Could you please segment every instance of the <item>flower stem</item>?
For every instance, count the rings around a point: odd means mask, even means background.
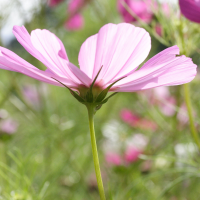
[[[188,114],[190,125],[191,132],[194,140],[200,150],[200,140],[194,124],[194,120],[192,111],[192,107],[190,95],[189,83],[183,85],[184,91],[184,95],[185,101],[187,108]],[[187,53],[185,41],[183,29],[184,29],[182,15],[180,18],[180,36],[182,45],[181,52],[183,54],[187,56],[188,54]]]
[[[184,85],[184,95],[187,108],[188,112],[189,119],[191,132],[194,140],[197,145],[199,148],[200,150],[200,142],[198,134],[195,127],[194,122],[192,111],[192,109],[190,97],[189,83],[185,84]]]
[[[99,162],[98,153],[97,149],[96,140],[94,126],[94,106],[92,105],[88,105],[87,107],[88,111],[89,123],[90,132],[91,140],[92,150],[93,158],[95,169],[96,176],[100,198],[102,200],[106,200],[102,179],[101,174]]]

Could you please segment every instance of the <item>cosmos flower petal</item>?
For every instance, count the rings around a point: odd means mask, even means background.
[[[43,30],[37,29],[31,32],[31,41],[36,50],[41,53],[46,60],[50,65],[50,70],[54,72],[59,75],[67,75],[67,67],[65,62],[63,61],[65,60],[69,61],[68,60],[65,50],[62,44],[62,47],[61,45],[62,43],[54,34],[47,30]]]
[[[108,24],[102,27],[97,35],[88,38],[83,44],[81,48],[79,56],[80,67],[86,74],[89,70],[89,76],[91,77],[92,72],[92,80],[95,77],[102,65],[103,67],[101,72],[99,75],[97,80],[103,79],[105,83],[107,83],[112,80],[123,76],[137,69],[138,65],[142,63],[145,59],[149,53],[151,46],[150,37],[148,33],[144,29],[136,27],[132,25],[123,23],[117,25],[113,24]],[[88,66],[90,66],[88,70],[86,70]],[[93,73],[92,70],[92,65],[93,67]],[[91,58],[91,63],[89,62]]]
[[[0,47],[0,68],[21,73],[38,80],[44,82],[54,85],[59,86],[61,86],[60,83],[59,83],[53,79],[52,80],[52,76],[57,79],[59,79],[61,78],[54,74],[52,72],[47,70],[45,71],[40,70],[24,60],[18,56],[14,53],[9,50],[2,47]],[[63,78],[63,83],[70,87],[75,86],[77,86],[78,85],[71,80],[66,78]]]
[[[143,90],[160,86],[166,86],[183,84],[189,82],[195,78],[196,72],[196,68],[197,66],[193,63],[191,59],[184,56],[176,57],[172,54],[179,52],[176,46],[174,46],[163,51],[158,54],[145,63],[143,67],[136,71],[131,75],[124,79],[120,81],[115,85],[115,89],[113,88],[114,91],[127,92],[132,92],[140,90]]]
[[[0,47],[1,56],[2,56],[8,60],[17,64],[26,66],[30,68],[35,68],[35,67],[23,59],[13,52],[3,47]]]
[[[37,29],[31,32],[31,37],[29,34],[25,28],[25,27],[14,26],[13,31],[13,32],[17,39],[26,50],[33,56],[39,60],[50,70],[55,74],[61,76],[67,76],[69,71],[70,71],[66,65],[64,61],[65,60],[69,61],[68,60],[67,54],[66,54],[64,46],[60,40],[52,33],[47,30],[43,30]]]
[[[200,1],[196,0],[179,0],[179,4],[181,12],[186,18],[193,22],[200,23]]]
[[[123,23],[117,25],[111,24],[107,24],[100,29],[99,33],[88,38],[81,47],[79,55],[79,59],[80,69],[71,63],[69,61],[62,42],[53,34],[46,30],[38,30],[32,31],[31,36],[24,27],[15,26],[13,30],[18,40],[28,52],[44,63],[47,67],[46,71],[41,71],[12,52],[0,46],[0,68],[19,72],[38,80],[51,84],[59,86],[65,85],[73,90],[78,91],[83,97],[90,87],[95,77],[97,78],[93,86],[101,90],[110,85],[106,91],[127,92],[132,92],[156,87],[183,84],[189,82],[196,76],[196,66],[191,59],[184,56],[175,57],[179,52],[179,48],[175,46],[168,48],[156,55],[148,61],[138,70],[135,69],[142,63],[147,56],[151,47],[149,34],[144,29],[136,27],[130,24]],[[83,101],[90,102],[92,98],[88,99],[86,97]],[[82,90],[82,85],[85,85],[86,90]],[[100,100],[97,97],[97,102]]]
[[[92,80],[83,72],[77,67],[71,63],[68,64],[68,65],[73,74],[81,81],[84,85],[89,87],[92,82]]]
[[[80,68],[83,72],[88,75],[88,77],[92,78],[93,73],[93,69],[95,61],[96,47],[96,43],[98,35],[96,34],[97,35],[90,36],[82,45],[80,49],[79,55],[78,57]]]

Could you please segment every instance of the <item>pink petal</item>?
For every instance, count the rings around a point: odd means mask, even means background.
[[[52,33],[47,30],[43,30],[37,29],[31,32],[31,41],[36,51],[37,51],[43,55],[43,56],[50,65],[46,66],[53,72],[58,75],[62,76],[66,76],[68,75],[67,71],[67,67],[64,59],[60,59],[62,58],[58,55],[60,51],[61,53],[60,53],[68,62],[68,60],[63,44],[61,48],[61,41]]]
[[[2,47],[0,47],[0,68],[8,70],[14,71],[25,74],[26,75],[33,78],[53,85],[62,86],[62,85],[53,79],[51,78],[53,77],[61,81],[66,85],[70,87],[74,87],[78,85],[77,84],[69,79],[65,78],[62,78],[62,81],[60,77],[56,75],[51,72],[45,71],[40,70],[24,60],[18,56],[14,53],[9,50]]]
[[[134,71],[138,66],[140,64],[144,61],[148,54],[151,46],[150,41],[150,36],[145,30],[126,23],[122,23],[117,25],[113,24],[108,24],[102,27],[97,35],[91,37],[86,40],[83,44],[80,51],[79,56],[79,61],[81,70],[88,74],[89,71],[89,78],[92,72],[92,80],[96,75],[102,65],[103,67],[101,72],[99,75],[97,80],[104,80],[105,84],[113,80],[121,77],[129,73]]]
[[[82,45],[80,49],[79,55],[78,57],[80,68],[86,74],[91,78],[92,78],[94,65],[96,52],[96,43],[98,35],[96,34],[97,35],[90,36]]]
[[[58,76],[65,78],[70,79],[74,82],[81,84],[81,83],[71,71],[68,66],[69,61],[63,44],[55,35],[47,30],[43,30],[37,29],[31,32],[31,37],[29,34],[25,28],[26,27],[22,27],[14,26],[13,31],[17,39],[26,50],[32,55],[45,64],[49,71]]]
[[[126,78],[118,82],[113,89],[115,91],[127,92],[131,92],[141,90],[152,88],[160,86],[166,86],[183,84],[189,82],[195,78],[196,72],[196,68],[197,66],[193,63],[191,59],[184,56],[176,57],[175,58],[175,54],[178,53],[178,46],[173,46],[161,52],[155,56],[145,63],[143,67]]]
[[[198,0],[179,0],[180,9],[182,14],[188,19],[191,21],[198,23],[200,23],[200,1]]]
[[[35,67],[23,59],[13,52],[3,47],[0,47],[1,56],[2,56],[11,62],[21,65],[28,66],[29,68],[33,68],[34,69]],[[6,69],[9,70],[10,70],[10,68]]]
[[[92,82],[92,80],[83,72],[77,67],[71,63],[68,64],[68,65],[73,74],[85,85],[89,87],[90,87],[90,86]]]
[[[37,29],[34,31],[32,31],[31,36],[29,34],[25,28],[25,27],[14,26],[13,31],[13,32],[17,39],[21,44],[28,52],[39,60],[55,74],[62,76],[66,76],[66,72],[67,66],[65,66],[63,59],[67,60],[68,61],[67,55],[65,51],[65,49],[61,41],[52,33],[47,30],[41,30]]]

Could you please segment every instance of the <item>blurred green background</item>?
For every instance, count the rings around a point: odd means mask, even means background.
[[[1,70],[0,77],[0,199],[5,200],[93,200],[99,199],[93,163],[90,140],[87,112],[86,108],[75,99],[67,89],[45,84],[18,73]],[[160,98],[161,94],[152,89],[147,92],[129,93],[120,93],[115,96],[99,110],[95,116],[95,125],[101,168],[106,194],[108,200],[198,200],[200,195],[200,160],[198,148],[194,143],[189,128],[187,114],[184,102],[182,86],[169,87],[168,96],[175,100],[175,104],[170,104],[169,100]],[[81,44],[90,36],[97,33],[104,24],[111,23],[119,23],[123,21],[117,9],[117,0],[99,0],[91,1],[80,10],[84,18],[84,25],[81,30],[71,31],[66,29],[63,24],[67,18],[67,0],[51,8],[46,1],[37,1],[37,6],[28,9],[32,16],[27,17],[23,1],[12,0],[6,6],[0,3],[0,27],[3,32],[13,9],[18,11],[24,20],[24,24],[29,32],[37,28],[42,29],[47,29],[54,33],[60,38],[64,45],[70,61],[78,66],[78,55]],[[163,37],[172,45],[176,44],[181,45],[177,36],[180,25],[176,14],[163,18],[162,12],[156,14],[153,21],[147,28],[145,24],[135,23],[136,26],[141,26],[151,30],[153,35],[156,22],[163,26]],[[189,38],[186,42],[188,46],[190,56],[195,64],[200,64],[199,47],[200,41],[198,37],[198,43],[194,40],[200,29],[199,24],[194,24],[182,18],[185,27],[190,27],[186,31]],[[124,162],[124,154],[128,140],[137,134],[142,134],[146,139],[146,144],[136,160],[129,162]],[[45,69],[44,65],[32,56],[12,37],[6,43],[2,36],[0,43],[40,69]],[[200,116],[199,86],[200,82],[199,74],[190,85],[196,127],[199,132]],[[167,47],[159,41],[156,35],[152,36],[152,47],[149,58]],[[122,113],[125,109],[138,118],[133,123],[122,118]],[[111,149],[122,158],[119,163],[105,158]],[[163,105],[170,105],[165,109],[172,109],[170,116],[163,111]],[[173,12],[179,8],[173,4],[169,4]],[[5,120],[13,120],[6,125]]]

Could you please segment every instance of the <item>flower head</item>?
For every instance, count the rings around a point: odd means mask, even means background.
[[[125,7],[126,4],[134,14],[140,18],[143,22],[150,23],[153,17],[153,13],[150,8],[151,4],[151,0],[131,0],[118,0],[118,9],[121,15],[122,15],[125,22],[133,22],[138,20],[136,19],[129,13]]]
[[[65,23],[65,28],[69,30],[78,30],[82,28],[84,24],[84,20],[82,15],[78,14],[74,15],[74,16],[69,18]]]
[[[113,24],[108,24],[103,26],[98,33],[88,38],[81,46],[78,58],[80,69],[70,62],[67,55],[63,44],[58,37],[49,31],[37,29],[32,31],[30,35],[24,27],[14,26],[13,32],[17,39],[28,52],[42,62],[48,68],[44,71],[40,70],[21,58],[11,51],[0,46],[0,68],[17,72],[22,73],[37,80],[58,86],[62,86],[67,87],[77,100],[84,104],[91,103],[99,106],[106,102],[109,97],[105,99],[107,93],[111,91],[118,92],[133,92],[161,86],[166,86],[183,84],[192,81],[196,74],[196,66],[191,59],[184,56],[177,57],[176,54],[179,54],[179,48],[175,46],[168,48],[156,55],[145,63],[138,71],[138,66],[144,61],[149,53],[151,46],[151,40],[149,34],[143,29],[126,23],[122,23],[117,25]]]
[[[84,19],[82,15],[81,16],[80,12],[83,6],[87,3],[86,0],[71,0],[69,3],[67,10],[68,16],[69,14],[67,21],[65,23],[65,28],[68,30],[74,31],[78,30],[82,28],[84,24]]]
[[[179,4],[181,12],[186,18],[193,22],[200,23],[200,0],[179,0]]]

